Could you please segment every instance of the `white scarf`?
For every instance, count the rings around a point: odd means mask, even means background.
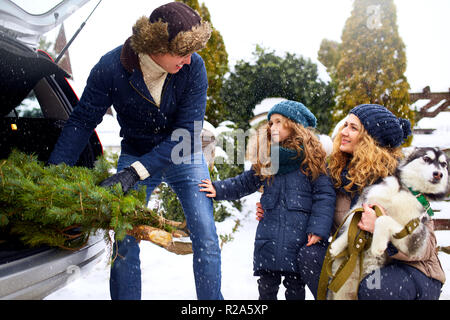
[[[143,75],[144,81],[149,91],[155,102],[158,107],[160,106],[162,89],[163,89],[163,85],[168,73],[160,66],[147,54],[139,53],[139,59],[141,68]]]

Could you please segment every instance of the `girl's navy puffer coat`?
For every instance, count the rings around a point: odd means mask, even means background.
[[[321,175],[313,181],[299,170],[295,170],[289,173],[276,175],[268,184],[267,180],[262,181],[255,174],[254,170],[249,170],[235,177],[220,181],[213,182],[216,192],[215,200],[235,200],[255,192],[263,185],[264,190],[260,201],[264,210],[264,218],[259,222],[256,233],[254,251],[254,274],[259,276],[261,271],[270,271],[299,272],[298,266],[296,262],[298,250],[306,243],[308,233],[320,236],[324,241],[328,240],[333,219],[336,195],[331,179],[326,175]]]

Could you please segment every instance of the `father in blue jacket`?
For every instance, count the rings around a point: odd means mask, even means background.
[[[102,182],[102,186],[108,187],[120,183],[124,192],[139,185],[147,185],[147,198],[162,181],[167,182],[176,193],[183,207],[194,250],[193,264],[197,296],[198,299],[221,299],[221,267],[220,250],[214,221],[212,200],[198,190],[198,182],[210,176],[202,153],[200,135],[205,112],[208,83],[204,62],[196,52],[204,48],[211,35],[211,27],[191,7],[179,2],[172,2],[155,9],[149,17],[142,17],[134,24],[132,36],[122,45],[105,54],[91,71],[81,98],[67,122],[49,160],[50,164],[64,163],[74,165],[93,131],[102,120],[108,108],[112,105],[117,113],[117,119],[121,127],[121,154],[118,161],[116,174]],[[111,269],[110,282],[111,299],[141,299],[141,274],[138,241],[129,235],[122,241],[117,241],[113,248],[118,250],[118,255]],[[180,143],[191,148],[182,148],[182,155],[175,146]]]

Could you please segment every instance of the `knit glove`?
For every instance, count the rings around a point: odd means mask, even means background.
[[[126,193],[140,180],[140,178],[136,171],[133,167],[127,167],[120,171],[121,172],[115,174],[101,182],[100,185],[102,187],[110,187],[116,184],[120,183],[122,188],[123,192]]]

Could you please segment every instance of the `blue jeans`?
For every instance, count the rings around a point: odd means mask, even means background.
[[[222,300],[221,287],[221,254],[213,214],[213,204],[211,199],[207,197],[204,192],[200,192],[198,185],[202,179],[210,178],[208,168],[202,154],[199,161],[198,154],[195,162],[193,159],[190,163],[172,164],[160,172],[154,174],[145,180],[140,182],[135,186],[146,185],[147,189],[147,201],[155,188],[163,181],[171,187],[177,195],[183,208],[193,247],[193,266],[197,297],[201,300]],[[110,283],[110,293],[112,299],[141,300],[141,275],[139,254],[140,250],[138,243],[133,237],[127,235],[122,241],[116,241],[113,247],[115,257],[115,250],[118,249],[118,255],[111,268]],[[118,172],[139,159],[139,158],[125,154],[120,155],[117,168]]]

